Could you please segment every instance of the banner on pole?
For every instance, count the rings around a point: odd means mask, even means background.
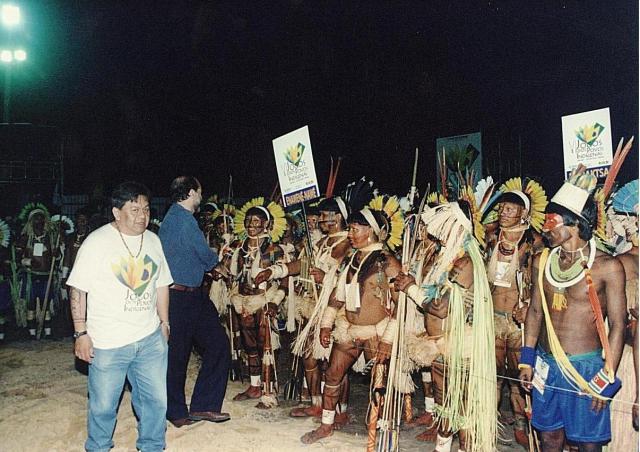
[[[587,171],[592,173],[602,180],[607,176],[613,158],[610,113],[609,107],[597,110],[562,116],[563,153],[564,157],[564,176],[566,180],[572,171],[580,164],[587,166]]]
[[[437,138],[436,141],[437,159],[442,159],[443,148],[445,152],[445,158],[447,170],[447,184],[457,196],[458,187],[457,174],[459,170],[464,176],[469,172],[473,171],[474,175],[473,185],[482,177],[482,145],[481,132],[449,137]],[[440,165],[436,162],[436,176],[438,191],[442,192],[440,172]]]
[[[309,133],[308,125],[272,140],[278,176],[284,207],[317,198],[320,194],[315,169]]]

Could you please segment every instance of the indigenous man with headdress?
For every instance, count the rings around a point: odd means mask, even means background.
[[[488,409],[497,406],[495,399],[495,389],[496,370],[494,356],[493,311],[489,286],[478,241],[484,239],[484,230],[481,225],[479,212],[474,208],[473,194],[465,190],[464,200],[443,204],[434,208],[427,208],[422,215],[428,234],[437,240],[440,249],[426,275],[420,288],[407,283],[406,278],[400,278],[399,285],[403,285],[413,299],[421,299],[428,315],[439,319],[443,337],[435,342],[439,354],[431,363],[438,424],[438,431],[435,451],[442,452],[450,450],[454,433],[460,432],[460,450],[495,450],[496,426],[495,418]],[[434,318],[433,330],[438,331],[438,321]],[[428,322],[429,333],[432,327]]]
[[[51,314],[52,304],[45,301],[45,297],[53,260],[60,258],[59,245],[56,240],[58,236],[52,227],[48,210],[42,203],[29,203],[23,208],[18,217],[21,221],[25,222],[21,235],[16,246],[17,253],[24,271],[23,288],[28,305],[27,318],[29,334],[32,338],[36,338],[36,313],[47,304],[47,310],[44,314],[44,336],[51,336]],[[52,298],[54,291],[49,289],[49,297]]]
[[[310,237],[313,245],[315,246],[318,241],[325,236],[320,226],[320,212],[318,208],[319,204],[316,202],[306,204],[305,210],[306,212],[307,225]]]
[[[638,374],[637,370],[638,356],[638,340],[637,336],[638,314],[638,179],[625,185],[613,195],[613,202],[607,213],[606,233],[608,241],[616,251],[617,258],[622,264],[625,270],[625,287],[627,306],[627,325],[625,331],[625,344],[619,366],[618,371],[621,380],[625,382],[612,402],[611,414],[612,438],[609,446],[612,451],[633,450],[638,447]],[[631,400],[634,404],[630,405]]]
[[[543,189],[535,180],[529,180],[525,183],[517,177],[505,182],[499,189],[500,195],[497,201],[497,218],[498,228],[494,229],[488,234],[487,241],[489,251],[487,261],[487,276],[491,285],[494,309],[495,349],[498,378],[497,399],[499,405],[504,376],[509,377],[510,397],[515,420],[514,433],[517,443],[528,448],[527,425],[524,396],[520,393],[522,389],[516,380],[519,373],[518,369],[519,351],[524,337],[520,326],[524,321],[530,298],[531,274],[531,262],[536,249],[534,233],[539,232],[544,219],[544,210],[547,204],[547,199]]]
[[[273,365],[273,355],[263,356],[265,340],[269,339],[273,341],[271,351],[277,347],[277,335],[273,333],[272,322],[278,312],[278,307],[285,297],[285,292],[277,281],[271,284],[264,282],[256,284],[255,278],[264,269],[281,261],[284,254],[281,247],[277,245],[286,228],[285,214],[281,206],[260,197],[248,201],[236,215],[235,232],[242,241],[241,245],[235,249],[230,265],[230,273],[236,282],[231,291],[230,298],[236,312],[240,317],[240,328],[243,346],[247,356],[250,378],[250,385],[248,389],[236,395],[233,400],[238,401],[253,399],[261,399],[258,407],[267,408],[277,405],[274,381],[261,381],[263,364],[267,366]],[[267,331],[271,333],[266,338]]]
[[[258,276],[257,281],[304,273],[316,283],[321,285],[316,305],[313,287],[302,284],[303,291],[296,298],[296,313],[305,324],[293,347],[293,352],[303,358],[305,380],[311,396],[311,406],[295,408],[289,413],[293,417],[321,416],[322,412],[321,371],[320,367],[323,360],[329,359],[329,349],[322,346],[319,341],[319,328],[322,315],[337,281],[337,271],[352,248],[347,238],[346,221],[348,214],[347,206],[344,200],[338,196],[322,200],[318,206],[320,228],[325,235],[313,245],[313,262],[306,254],[296,261],[283,265],[271,267]],[[341,414],[346,415],[346,404],[342,403]]]
[[[331,333],[335,321],[334,342],[325,379],[323,402],[322,423],[320,427],[304,435],[300,440],[306,444],[313,443],[332,434],[336,409],[343,380],[348,370],[358,359],[363,352],[366,360],[374,359],[381,364],[389,358],[396,327],[395,308],[397,293],[389,282],[401,269],[400,263],[384,246],[394,248],[401,243],[403,221],[397,198],[377,197],[366,207],[351,214],[348,219],[349,229],[348,238],[355,251],[339,277],[338,282],[321,320],[320,341],[323,347],[329,348]]]
[[[215,206],[214,210],[208,214],[207,220],[205,226],[205,234],[209,245],[219,256],[220,264],[216,267],[216,271],[212,273],[213,280],[211,282],[209,297],[216,307],[221,316],[228,314],[227,307],[230,302],[229,296],[230,282],[227,270],[229,267],[233,251],[239,244],[234,235],[234,225],[235,207],[231,204],[224,204],[221,209],[216,205],[212,203],[208,203],[210,207]]]
[[[532,390],[532,425],[541,432],[542,450],[562,450],[565,439],[578,444],[581,450],[598,451],[611,438],[608,400],[617,392],[621,384],[615,374],[622,352],[625,322],[624,268],[618,260],[597,250],[593,231],[596,213],[591,194],[596,186],[596,177],[585,172],[585,167],[580,165],[554,196],[547,207],[543,232],[551,248],[544,251],[533,260],[533,292],[525,326],[525,346],[521,348],[520,376],[526,390]],[[609,335],[605,332],[604,317],[609,322]]]
[[[414,420],[411,424],[428,426],[427,430],[416,437],[420,441],[435,441],[437,428],[433,421],[433,412],[435,404],[430,368],[434,359],[442,353],[442,346],[444,342],[443,325],[442,319],[428,313],[427,298],[422,286],[437,257],[440,250],[440,245],[438,241],[427,233],[426,225],[422,219],[422,212],[418,212],[417,222],[417,243],[411,260],[408,274],[400,273],[395,278],[395,290],[405,292],[413,302],[408,304],[406,323],[407,334],[406,339],[407,356],[415,369],[421,369],[421,378],[424,395],[425,412],[421,416]],[[435,192],[428,196],[426,209],[434,207],[440,202],[447,202]]]
[[[5,332],[5,313],[10,310],[12,303],[10,286],[11,270],[11,258],[9,249],[10,245],[11,234],[9,226],[4,220],[0,220],[0,343],[4,340]]]

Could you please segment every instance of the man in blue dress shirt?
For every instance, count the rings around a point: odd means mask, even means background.
[[[159,233],[163,249],[175,282],[170,287],[169,319],[171,327],[169,343],[167,381],[167,419],[177,428],[202,420],[222,422],[230,419],[229,414],[220,412],[226,390],[230,360],[230,350],[227,336],[221,325],[216,308],[208,298],[208,293],[201,288],[204,274],[210,271],[218,262],[218,256],[209,247],[193,215],[197,210],[202,200],[202,189],[198,180],[190,176],[179,176],[172,182],[170,190],[173,203],[163,220]],[[189,410],[185,402],[185,384],[187,367],[192,348],[195,343],[202,355],[202,365],[196,381]]]

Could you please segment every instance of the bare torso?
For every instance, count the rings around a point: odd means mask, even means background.
[[[552,302],[555,290],[543,275],[543,282],[544,292],[550,317],[556,333],[565,352],[569,354],[582,354],[602,348],[597,331],[593,312],[588,295],[588,287],[585,279],[570,287],[566,288],[565,295],[567,302],[567,308],[563,310],[552,310]],[[614,258],[598,251],[591,270],[594,286],[597,292],[604,319],[612,308],[619,311],[620,306],[611,306],[609,298],[611,294],[612,287],[607,287],[612,272],[620,273],[620,267]],[[543,325],[540,332],[539,343],[545,350],[550,351],[547,333]],[[612,301],[617,304],[624,300],[624,294],[623,287],[618,287],[617,291],[622,291],[621,298]],[[538,270],[545,272],[542,268]]]
[[[361,306],[356,312],[346,311],[347,320],[352,324],[357,325],[373,325],[378,323],[384,318],[393,314],[393,307],[389,310],[389,306],[394,306],[390,297],[397,300],[397,294],[389,284],[389,279],[394,277],[401,271],[401,266],[397,259],[387,252],[382,252],[383,258],[379,261],[373,263],[368,269],[364,276],[360,276],[360,300]],[[355,270],[350,267],[349,272],[347,279],[347,283],[351,283]],[[358,250],[359,255],[354,260],[354,265],[359,265],[363,253]],[[368,259],[375,259],[375,255],[379,254],[374,252]]]
[[[495,311],[511,313],[518,304],[520,300],[518,284],[514,273],[507,282],[511,286],[505,287],[500,285],[492,284],[492,298]],[[518,253],[519,262],[518,266],[518,270],[522,272],[529,272],[524,277],[524,281],[530,281],[532,247],[530,242],[522,239],[519,244]],[[503,262],[509,262],[516,257],[515,253],[509,256],[504,256],[499,252],[497,244],[497,236],[493,235],[492,240],[494,248],[494,253],[498,253],[498,261]],[[515,235],[505,234],[508,240],[520,240],[520,232]],[[528,299],[528,290],[525,290],[525,299]]]

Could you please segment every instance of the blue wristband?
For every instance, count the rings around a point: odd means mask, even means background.
[[[618,391],[621,387],[622,381],[616,376],[613,382],[609,381],[606,371],[602,369],[589,381],[589,386],[592,390],[601,396],[607,398],[612,398]]]
[[[536,355],[535,349],[532,347],[522,346],[520,349],[520,357],[519,364],[528,365],[526,366],[534,367]]]

